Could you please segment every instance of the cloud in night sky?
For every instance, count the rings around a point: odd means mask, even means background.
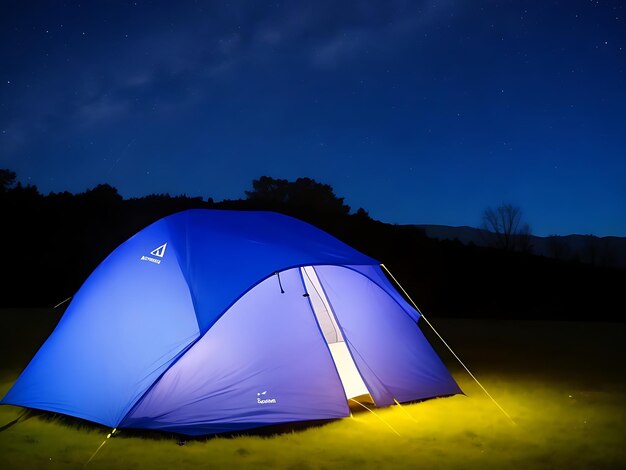
[[[204,15],[196,19],[191,13],[178,23],[147,25],[146,29],[137,29],[138,25],[128,25],[127,32],[95,41],[89,38],[95,33],[80,31],[79,25],[65,24],[50,26],[45,35],[64,35],[63,45],[56,43],[57,50],[46,54],[58,57],[55,65],[44,67],[48,76],[42,86],[27,93],[19,126],[33,132],[47,128],[50,120],[67,119],[83,126],[115,124],[115,120],[141,108],[141,99],[149,96],[154,107],[182,105],[200,101],[210,79],[227,80],[233,75],[282,60],[297,60],[300,67],[321,67],[327,69],[368,54],[370,48],[380,52],[419,27],[424,27],[447,8],[431,1],[422,4],[418,2],[351,5],[337,17],[330,1],[324,6],[293,4],[273,11],[251,10],[248,2],[202,11]],[[69,53],[65,64],[59,63],[72,41],[89,42],[87,47],[76,46],[82,58],[73,59]],[[223,20],[230,20],[227,27],[213,28]],[[113,23],[120,18],[113,17],[105,23]],[[65,34],[63,30],[71,29],[73,33]]]

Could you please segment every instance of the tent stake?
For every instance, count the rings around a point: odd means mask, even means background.
[[[381,266],[390,276],[410,301],[417,311],[428,325],[466,371],[503,414],[515,425],[517,424],[512,418],[492,396],[474,375],[458,356],[424,315],[417,305],[398,281],[383,263]]]

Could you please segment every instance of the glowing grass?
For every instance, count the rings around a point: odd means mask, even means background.
[[[170,468],[188,465],[200,468],[367,468],[625,468],[626,452],[622,437],[626,435],[625,346],[620,344],[626,330],[625,325],[523,322],[489,322],[473,320],[435,321],[441,332],[518,424],[512,425],[459,367],[452,365],[453,373],[468,396],[458,396],[375,410],[378,416],[398,431],[400,437],[370,412],[354,410],[354,417],[302,430],[265,436],[213,437],[187,441],[184,446],[177,445],[178,437],[165,434],[141,435],[123,430],[104,446],[88,468]],[[107,434],[107,429],[61,418],[34,417],[0,432],[0,468],[82,467]],[[5,362],[5,353],[0,364],[0,394],[7,390],[28,356],[33,354],[32,343],[23,354],[16,350],[28,328],[14,327],[5,337],[1,352],[13,344],[12,363]],[[10,422],[22,412],[19,408],[0,407],[0,425]],[[25,319],[26,312],[20,312],[24,322],[30,326],[32,322]]]

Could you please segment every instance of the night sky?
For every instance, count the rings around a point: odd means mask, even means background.
[[[15,170],[21,181],[34,184],[43,192],[68,190],[76,193],[106,181],[127,197],[164,192],[216,198],[240,198],[256,176],[266,175],[291,179],[305,175],[330,184],[353,208],[364,207],[373,217],[388,222],[478,226],[484,208],[508,201],[520,206],[535,235],[586,233],[626,236],[626,3],[622,1],[415,1],[399,2],[171,2],[2,2],[0,9],[0,167]]]

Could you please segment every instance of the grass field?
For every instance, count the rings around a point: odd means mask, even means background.
[[[463,320],[434,319],[434,324],[516,422],[509,422],[444,350],[432,340],[467,395],[375,410],[376,414],[356,410],[353,417],[303,429],[282,429],[278,432],[195,439],[177,446],[180,437],[164,434],[145,434],[124,430],[109,440],[87,468],[239,468],[243,467],[308,469],[325,468],[626,468],[626,324]],[[110,430],[80,421],[43,414],[31,417],[0,431],[0,468],[79,468],[84,466]],[[0,310],[3,327],[0,334],[0,396],[4,394],[55,325],[59,314],[46,310]],[[3,405],[0,409],[0,427],[17,418],[23,410]]]

